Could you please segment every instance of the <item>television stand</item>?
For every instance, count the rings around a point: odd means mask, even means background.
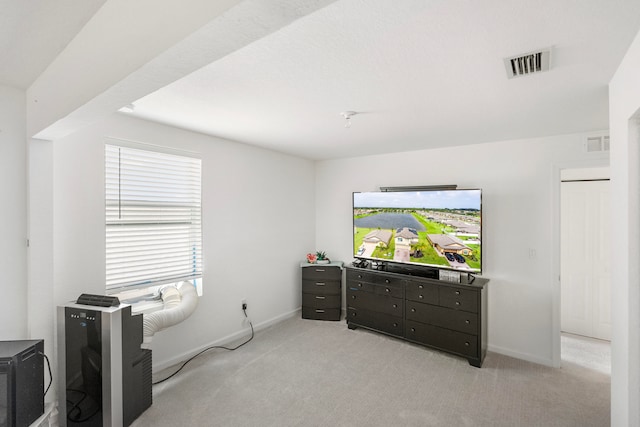
[[[461,277],[461,283],[454,283],[440,280],[436,278],[416,275],[410,266],[392,267],[388,265],[384,271],[368,268],[346,267],[347,324],[350,330],[361,327],[466,358],[471,366],[481,367],[487,348],[487,296],[486,285],[490,280],[469,275]]]

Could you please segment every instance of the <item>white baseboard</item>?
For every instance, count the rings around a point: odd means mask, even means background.
[[[180,354],[157,364],[153,363],[152,370],[153,373],[157,372],[177,364],[186,360],[205,349],[214,346],[225,346],[228,344],[248,335],[250,328],[249,324],[247,322],[247,327],[237,332],[189,351]],[[254,332],[258,332],[292,317],[300,313],[301,307],[290,312],[279,315],[265,321],[253,325]]]
[[[301,312],[301,307],[287,313],[282,314],[273,318],[262,322],[258,324],[254,325],[254,331],[257,331],[265,329],[273,325],[281,322],[297,315]]]
[[[530,354],[515,351],[501,347],[492,345],[488,345],[487,351],[498,353],[507,356],[550,367],[555,367],[552,359],[541,358]]]
[[[249,325],[248,327],[237,332],[184,353],[175,356],[170,359],[154,365],[152,369],[154,373],[162,370],[184,361],[203,350],[212,346],[224,346],[241,338],[248,335]],[[542,358],[526,353],[519,352],[503,347],[492,345],[488,345],[488,351],[546,366],[555,367],[552,359]],[[272,318],[253,325],[254,332],[258,332],[276,324],[300,314],[301,308],[298,308],[289,312],[281,314]]]

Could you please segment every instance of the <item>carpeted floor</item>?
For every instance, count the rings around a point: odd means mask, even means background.
[[[610,424],[610,378],[608,374],[564,360],[562,368],[554,369],[489,352],[481,369],[470,366],[466,360],[361,329],[350,331],[344,322],[324,322],[292,318],[257,333],[253,341],[235,351],[213,350],[198,357],[174,378],[154,387],[154,404],[135,421],[133,427],[182,426],[491,426],[606,426]],[[169,369],[156,375],[155,381],[173,371]]]

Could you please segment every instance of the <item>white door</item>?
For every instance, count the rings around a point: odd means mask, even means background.
[[[588,181],[562,182],[561,187],[561,331],[607,340],[610,340],[611,321],[610,304],[610,283],[609,272],[611,251],[609,238],[611,231],[610,223],[609,180],[603,181]]]

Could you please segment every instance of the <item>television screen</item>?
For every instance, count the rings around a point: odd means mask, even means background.
[[[482,272],[482,218],[481,205],[482,193],[480,189],[456,189],[446,190],[372,192],[353,192],[354,258],[427,266],[477,273]]]

